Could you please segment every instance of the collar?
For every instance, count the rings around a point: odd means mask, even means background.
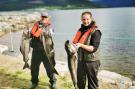
[[[94,25],[95,25],[95,21],[93,21],[87,26],[86,26],[82,24],[81,25],[81,29],[80,30],[81,32],[85,32],[89,29]]]

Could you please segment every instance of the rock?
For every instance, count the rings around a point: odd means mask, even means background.
[[[4,53],[3,52],[8,50],[8,47],[4,45],[0,45],[0,54]]]
[[[27,26],[32,27],[35,21],[39,20],[40,14],[39,12],[30,13],[26,12],[11,12],[13,13],[9,12],[1,12],[0,15],[0,24],[1,22],[0,27],[0,33],[1,31],[8,32],[9,32],[9,30],[15,31],[23,29],[27,27]]]
[[[5,31],[7,29],[12,29],[12,27],[10,23],[2,22],[1,21],[0,27],[0,31]]]
[[[122,76],[120,79],[117,79],[116,84],[118,85],[119,89],[130,89],[132,86],[132,82],[130,78]]]
[[[121,75],[114,72],[106,71],[107,70],[103,70],[98,73],[98,78],[103,81],[106,82],[114,84],[117,82],[115,82],[116,80],[121,78]]]
[[[114,72],[106,71],[107,70],[103,70],[99,72],[98,75],[99,80],[103,82],[107,82],[106,83],[115,85],[115,83],[118,87],[118,89],[134,89],[132,85],[132,80],[130,78],[126,77],[123,76]]]
[[[135,89],[135,86],[131,86],[130,89]]]

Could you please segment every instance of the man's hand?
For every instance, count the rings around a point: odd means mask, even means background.
[[[38,30],[43,30],[43,28],[39,28]]]

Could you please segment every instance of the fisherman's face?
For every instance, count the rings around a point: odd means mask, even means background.
[[[42,21],[42,23],[46,25],[50,24],[50,19],[48,18],[43,18]]]
[[[49,18],[44,18],[43,21],[44,24],[48,25],[50,22]]]
[[[88,14],[84,14],[81,18],[82,23],[84,26],[88,26],[91,22],[92,21],[92,17]]]

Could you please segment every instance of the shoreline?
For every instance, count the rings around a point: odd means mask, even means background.
[[[30,70],[28,69],[23,70],[22,67],[23,69],[23,64],[24,64],[22,59],[20,58],[14,57],[7,55],[0,54],[0,77],[5,76],[7,76],[4,78],[11,77],[14,81],[15,82],[20,81],[20,76],[22,80],[23,79],[27,79],[28,84],[30,85]],[[123,76],[114,72],[112,72],[104,70],[100,70],[98,74],[99,83],[100,87],[100,89],[135,89],[133,85],[133,81],[130,78],[126,77]],[[62,85],[63,87],[58,89],[74,89],[72,83],[71,78],[69,72],[67,63],[59,61],[57,61],[56,64],[55,68],[56,68],[60,75],[57,75],[58,81],[59,82],[63,82],[64,85]],[[47,76],[45,72],[46,72],[42,63],[40,66],[40,72],[39,70],[40,74],[39,72],[40,79],[41,81],[40,82],[42,83],[44,81],[44,82],[48,82],[48,78],[46,79]],[[69,83],[67,84],[71,86],[65,86],[65,83]],[[28,87],[25,85],[21,85],[18,87],[23,86]],[[61,87],[61,86],[58,82],[58,86]],[[42,85],[43,84],[41,84],[39,84],[39,87]],[[46,85],[47,88],[50,85]],[[44,89],[45,88],[38,88],[40,89]],[[46,80],[41,80],[44,79],[45,77],[45,79]],[[13,88],[9,88],[7,89],[11,89]],[[19,89],[21,88],[17,88],[15,89]],[[24,88],[22,89],[26,89],[28,88]],[[1,85],[4,86],[4,85],[5,84]],[[43,76],[45,75],[46,77]],[[10,81],[12,80],[7,80]],[[21,81],[22,82],[25,80]],[[7,84],[6,86],[8,87]],[[129,88],[124,88],[127,87]],[[1,88],[4,89],[6,88]],[[10,85],[12,85],[11,83]]]
[[[18,64],[15,66],[18,66],[17,69],[20,70],[18,69],[23,70],[23,67],[24,63],[22,57],[22,55],[21,55],[17,57],[8,55],[9,54],[0,54],[0,59],[1,63],[0,61],[0,67],[5,67],[5,69],[7,65],[5,65],[5,63],[9,65],[7,66],[10,66],[10,64]],[[68,72],[68,66],[66,62],[60,61],[56,61],[56,65],[55,66],[56,70],[59,70],[57,71],[61,74],[59,75],[65,75],[63,74]],[[44,70],[44,67],[42,63],[41,63],[40,67],[40,71],[41,73],[44,72],[46,72],[41,70]],[[28,63],[30,64],[30,59]],[[6,63],[7,60],[9,63]],[[28,70],[27,68],[26,70]]]
[[[0,33],[0,37],[1,37],[7,34],[7,33],[1,31]]]
[[[7,34],[11,32],[14,32],[19,31],[24,29],[28,29],[33,26],[34,22],[38,20],[40,16],[40,12],[35,11],[33,12],[16,11],[14,13],[14,11],[12,12],[0,12],[0,23],[1,21],[0,28],[0,37],[2,37],[2,36]]]

